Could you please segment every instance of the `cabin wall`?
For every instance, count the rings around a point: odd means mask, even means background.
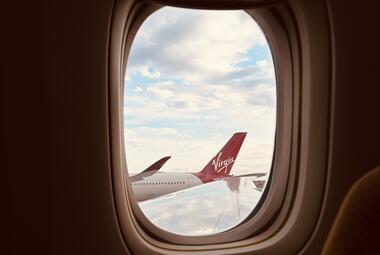
[[[376,1],[362,1],[358,2],[352,1],[330,0],[327,5],[329,9],[333,35],[334,63],[332,97],[332,124],[329,161],[328,191],[325,195],[324,209],[318,224],[318,228],[304,254],[320,254],[320,250],[342,201],[349,189],[360,177],[380,164],[380,111],[379,60],[379,47],[380,43],[377,35],[379,20],[378,8],[376,8]]]
[[[6,233],[9,251],[1,254],[30,254],[36,252],[40,254],[126,254],[117,224],[113,203],[109,165],[107,137],[107,68],[108,36],[113,0],[85,0],[75,1],[64,1],[7,1],[6,6],[1,5],[1,23],[7,27],[6,34],[2,36],[1,69],[1,143],[4,150],[1,161],[1,169],[6,171],[7,199],[7,214],[6,221],[8,229]]]
[[[2,218],[2,231],[6,236],[6,244],[1,247],[6,250],[3,254],[22,254],[37,251],[41,254],[126,254],[126,249],[121,238],[115,215],[110,177],[110,165],[107,140],[107,41],[113,0],[49,1],[40,0],[20,2],[11,0],[0,3],[1,38],[0,109],[1,173],[1,186],[5,188],[5,214]],[[333,31],[335,57],[332,110],[332,126],[328,186],[322,216],[309,244],[303,254],[319,254],[321,248],[342,200],[351,185],[362,175],[380,163],[380,149],[378,51],[378,10],[375,6],[375,1],[348,1],[332,0],[328,2]]]

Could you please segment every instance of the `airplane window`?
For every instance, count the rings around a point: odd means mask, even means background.
[[[233,228],[246,219],[256,207],[268,185],[275,143],[276,115],[276,80],[271,50],[265,35],[254,19],[244,11],[222,11],[200,10],[164,7],[149,16],[141,26],[135,37],[129,54],[125,79],[124,100],[124,125],[125,149],[129,174],[135,198],[147,218],[155,225],[163,229],[177,234],[191,236],[217,233]],[[134,189],[137,181],[151,181],[154,187]],[[149,185],[144,183],[136,185]]]

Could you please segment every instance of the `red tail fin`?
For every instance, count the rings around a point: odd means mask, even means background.
[[[235,133],[219,152],[216,155],[203,169],[200,173],[208,175],[213,175],[213,176],[217,175],[224,176],[230,173],[239,151],[247,133],[245,132],[238,132],[240,133]]]

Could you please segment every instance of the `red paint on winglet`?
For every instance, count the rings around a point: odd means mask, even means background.
[[[151,171],[159,170],[166,162],[168,160],[172,157],[168,156],[166,157],[165,157],[161,159],[154,163],[142,172],[142,173],[146,172]]]

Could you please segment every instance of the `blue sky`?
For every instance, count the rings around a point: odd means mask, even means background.
[[[274,70],[271,53],[264,35],[254,20],[243,11],[214,11],[194,10],[166,7],[156,12],[147,19],[138,31],[131,48],[125,80],[124,110],[125,124],[126,155],[129,171],[138,172],[163,156],[172,155],[162,171],[187,172],[199,171],[217,152],[235,132],[246,131],[248,134],[233,169],[233,174],[266,171],[270,168],[273,151],[276,111],[276,95]]]

